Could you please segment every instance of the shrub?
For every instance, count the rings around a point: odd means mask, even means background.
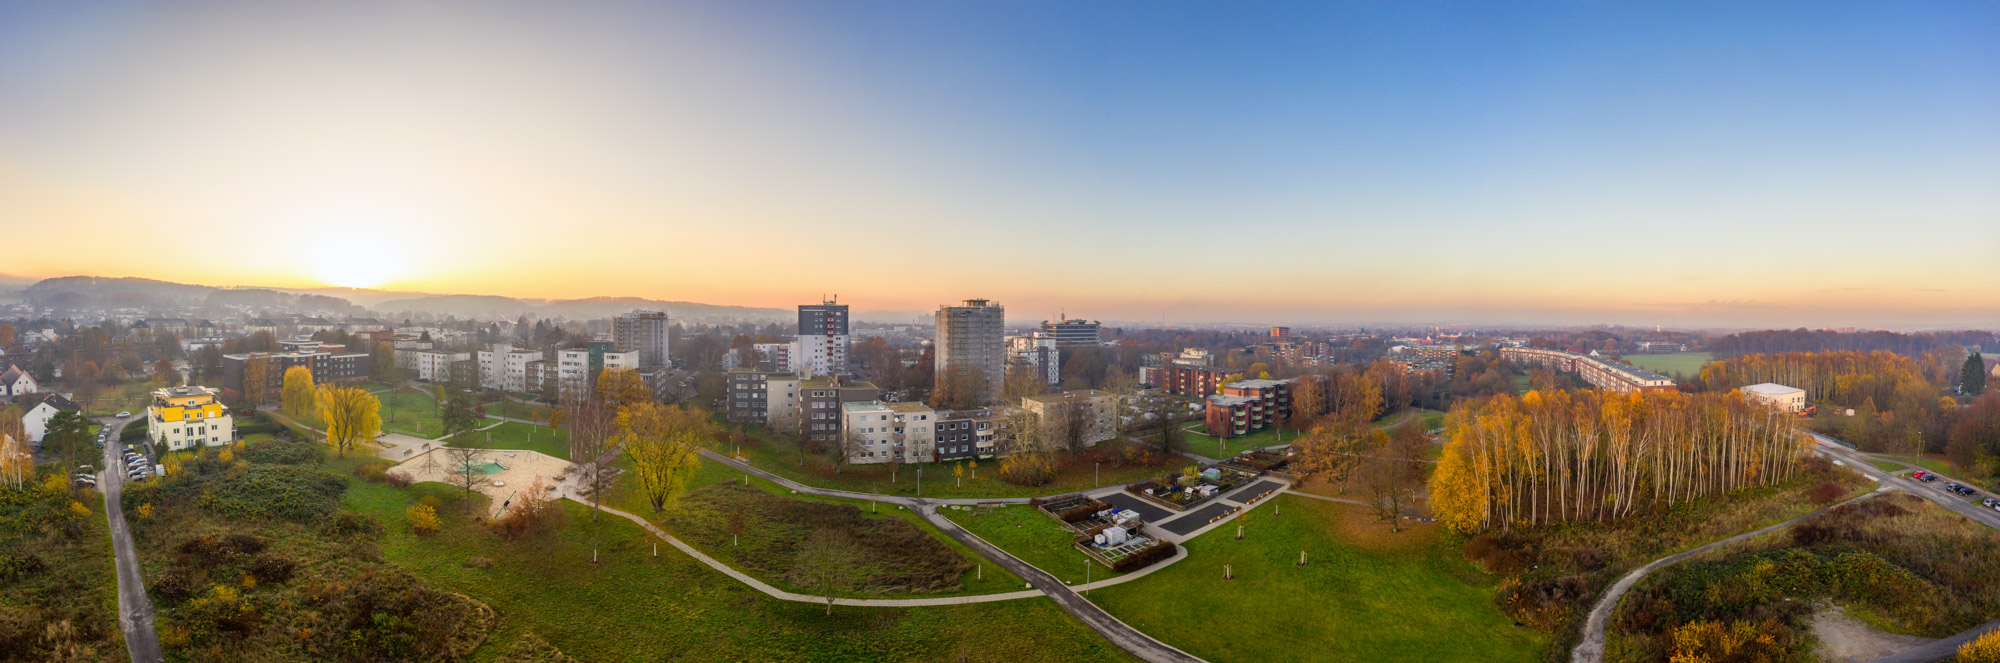
[[[47,564],[38,556],[30,554],[27,555],[14,555],[0,556],[0,581],[11,581],[32,574],[39,573],[47,569]]]
[[[1046,454],[1028,453],[1012,455],[1002,459],[999,474],[1003,481],[1020,486],[1041,486],[1052,482],[1056,474],[1055,461]]]
[[[413,480],[409,475],[400,473],[386,473],[383,480],[384,484],[392,487],[401,488],[406,488],[412,485]]]
[[[248,567],[248,573],[259,581],[269,583],[282,583],[292,578],[297,568],[297,562],[287,557],[276,555],[262,555],[255,559]]]
[[[1832,503],[1844,495],[1847,491],[1836,482],[1826,482],[1813,487],[1806,492],[1806,496],[1815,503],[1823,505]]]
[[[281,465],[299,465],[318,462],[321,458],[322,449],[319,445],[304,441],[281,441],[273,440],[247,445],[240,455],[244,459],[254,463]]]
[[[187,568],[177,565],[167,567],[164,571],[154,575],[149,591],[155,596],[171,601],[178,601],[186,598],[191,595],[194,587],[194,582]]]
[[[368,534],[379,533],[381,529],[378,523],[366,515],[353,512],[342,512],[327,526],[330,532],[339,535]]]
[[[1976,639],[1965,643],[1958,648],[1955,657],[1951,659],[1952,663],[2000,663],[2000,629],[1987,632]]]
[[[216,509],[228,515],[242,517],[271,517],[304,523],[325,521],[337,511],[340,497],[347,485],[345,479],[325,472],[293,466],[278,465],[274,466],[251,466],[242,475],[226,478],[200,498],[199,505]]]
[[[1086,520],[1099,511],[1110,507],[1105,503],[1092,500],[1069,508],[1057,514],[1058,519],[1065,523],[1074,523]]]
[[[439,526],[438,517],[434,508],[426,505],[419,504],[411,506],[406,509],[406,515],[410,521],[413,532],[421,536],[427,536],[437,533]]]
[[[1111,567],[1114,571],[1122,573],[1134,571],[1171,557],[1176,553],[1177,547],[1172,541],[1161,540],[1156,544],[1135,552],[1114,562]]]

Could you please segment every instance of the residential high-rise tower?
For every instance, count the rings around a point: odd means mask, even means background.
[[[989,403],[1000,395],[1005,375],[1006,349],[1004,326],[1004,306],[981,299],[966,299],[961,306],[940,306],[935,315],[935,389],[947,388],[954,370],[968,370],[976,375],[980,384],[979,403]]]

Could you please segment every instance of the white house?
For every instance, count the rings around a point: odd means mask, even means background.
[[[13,398],[37,392],[39,388],[32,375],[16,366],[10,365],[4,372],[0,372],[0,397]]]
[[[16,402],[26,409],[22,419],[26,437],[32,442],[41,442],[46,434],[49,421],[58,413],[64,411],[79,411],[80,407],[63,396],[55,393],[40,393],[30,395]]]
[[[1805,390],[1774,383],[1761,383],[1740,388],[1747,400],[1766,403],[1788,412],[1799,412],[1804,410],[1806,394]]]

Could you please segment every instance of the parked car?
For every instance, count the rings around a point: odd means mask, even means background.
[[[1996,500],[1993,498],[1985,498],[1979,503],[1983,506],[1989,507],[1994,506],[1996,502],[2000,502],[2000,500]]]
[[[119,418],[126,418],[131,416],[131,413],[128,411],[122,411],[115,415]]]
[[[1911,476],[1912,478],[1917,479],[1923,479],[1928,473],[1922,470],[1916,470]]]
[[[1926,473],[1921,479],[1922,481],[1929,482],[1933,482],[1937,480],[1938,476],[1936,474],[1932,474]]]

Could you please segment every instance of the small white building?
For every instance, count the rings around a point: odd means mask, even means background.
[[[39,388],[31,374],[17,366],[10,365],[4,371],[0,371],[0,398],[10,399],[37,392]]]
[[[1746,399],[1755,402],[1763,402],[1788,412],[1802,412],[1806,406],[1806,394],[1805,390],[1774,383],[1761,383],[1740,388]]]
[[[16,402],[26,410],[22,417],[23,428],[26,436],[30,442],[41,442],[46,434],[49,420],[61,411],[77,411],[81,408],[62,395],[53,393],[32,394]]]

